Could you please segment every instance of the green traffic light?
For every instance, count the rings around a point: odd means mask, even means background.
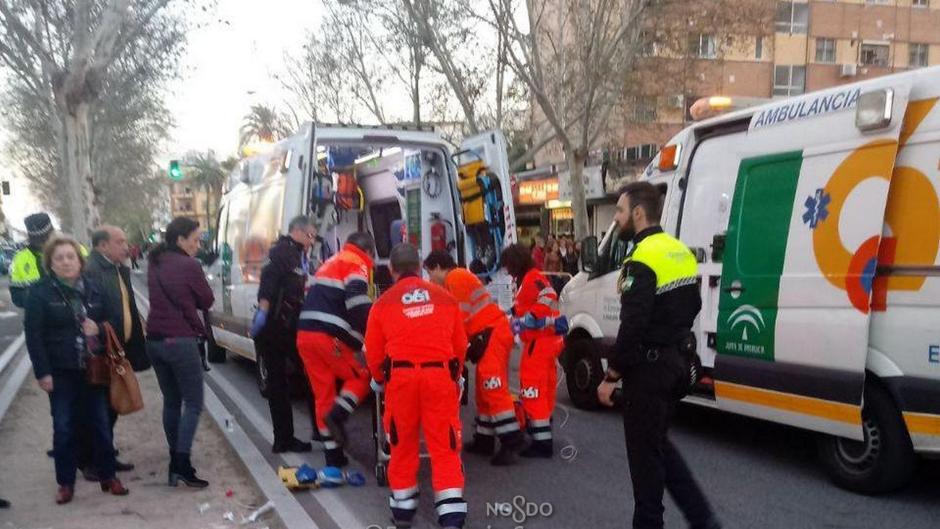
[[[169,165],[169,169],[168,173],[170,178],[175,181],[179,181],[183,179],[183,172],[180,166],[179,161],[175,160],[171,160]]]

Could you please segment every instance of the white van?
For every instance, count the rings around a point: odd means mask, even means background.
[[[495,130],[466,140],[460,150],[462,157],[471,158],[480,170],[469,176],[474,182],[460,182],[461,188],[472,189],[475,183],[485,190],[462,200],[458,184],[458,169],[447,143],[433,130],[399,127],[352,127],[309,123],[291,137],[269,146],[267,150],[242,161],[228,182],[221,203],[218,229],[206,271],[216,301],[210,312],[214,341],[209,360],[223,361],[227,351],[256,361],[259,388],[266,389],[267,371],[262,361],[257,361],[254,346],[248,332],[256,308],[260,273],[270,248],[295,215],[312,215],[323,239],[323,253],[317,247],[312,260],[335,253],[351,233],[362,230],[372,233],[376,242],[375,290],[380,291],[392,283],[388,267],[388,255],[395,244],[406,239],[419,247],[422,256],[434,249],[447,249],[462,266],[476,260],[489,272],[499,270],[498,258],[502,247],[516,241],[505,138]],[[469,208],[483,208],[485,227],[478,218],[468,226],[463,213]]]
[[[689,245],[698,256],[703,307],[695,327],[699,354],[706,376],[688,402],[821,432],[820,453],[831,476],[838,485],[865,493],[888,491],[907,483],[915,467],[915,454],[940,456],[940,199],[940,68],[928,68],[843,86],[742,110],[692,125],[673,138],[642,176],[664,191],[663,227]],[[597,249],[596,240],[584,241],[586,268],[567,285],[559,300],[572,325],[563,358],[569,392],[576,406],[596,407],[595,389],[606,367],[606,346],[613,343],[619,324],[619,295],[615,283],[628,248],[616,238],[615,224]]]

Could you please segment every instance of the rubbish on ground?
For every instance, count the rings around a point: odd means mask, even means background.
[[[234,493],[231,489],[228,489],[225,494],[225,496],[229,498],[233,497]]]
[[[250,523],[256,522],[262,515],[274,509],[275,505],[273,501],[268,501],[267,503],[253,512],[247,517],[242,520],[241,524],[244,525]]]
[[[200,514],[204,514],[211,509],[211,504],[209,503],[204,503],[200,505],[199,504],[198,510]]]
[[[235,522],[235,516],[233,512],[229,511],[223,514],[223,519],[224,519],[231,522]]]
[[[312,481],[301,482],[297,475],[299,469],[296,467],[288,467],[280,466],[278,469],[278,475],[284,485],[290,490],[304,490],[317,487],[315,475]]]

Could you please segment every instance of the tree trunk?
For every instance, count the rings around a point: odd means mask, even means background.
[[[572,197],[571,196],[575,240],[581,240],[590,234],[586,201],[585,190],[583,179],[583,171],[586,158],[586,150],[581,148],[575,149],[566,146],[565,151],[568,168],[569,183]]]
[[[67,111],[63,117],[65,129],[66,147],[64,154],[66,158],[68,193],[70,203],[71,231],[73,236],[80,241],[85,243],[89,242],[90,229],[99,224],[99,216],[94,188],[91,168],[90,137],[90,104],[83,102],[73,104],[71,111]]]

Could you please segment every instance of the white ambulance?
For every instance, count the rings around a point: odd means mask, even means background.
[[[820,454],[833,480],[842,487],[866,493],[886,492],[908,483],[916,466],[916,454],[940,456],[940,121],[940,68],[927,68],[830,89],[731,113],[689,126],[670,141],[642,176],[664,192],[663,227],[691,247],[698,257],[703,308],[694,328],[706,376],[688,402],[821,432]],[[585,269],[564,288],[560,305],[572,324],[563,358],[569,392],[576,406],[596,407],[595,389],[606,366],[606,346],[613,342],[619,325],[618,274],[627,249],[611,228],[598,248],[596,240],[585,240]]]
[[[248,333],[256,307],[261,269],[271,246],[296,215],[307,214],[315,220],[322,241],[312,256],[315,261],[336,252],[352,232],[369,231],[375,238],[377,255],[373,281],[378,291],[393,283],[388,267],[392,246],[406,240],[418,246],[422,256],[433,250],[448,250],[464,267],[474,261],[492,276],[500,269],[498,258],[502,247],[517,242],[505,138],[496,130],[469,138],[460,146],[458,161],[440,135],[431,129],[307,124],[293,136],[273,144],[258,146],[259,152],[243,160],[229,179],[221,203],[218,225],[206,270],[216,301],[210,312],[214,340],[209,357],[214,362],[224,361],[226,351],[255,361],[258,384],[263,393],[267,385],[267,370],[262,359],[256,357],[254,344]],[[457,172],[471,165],[475,170]]]

